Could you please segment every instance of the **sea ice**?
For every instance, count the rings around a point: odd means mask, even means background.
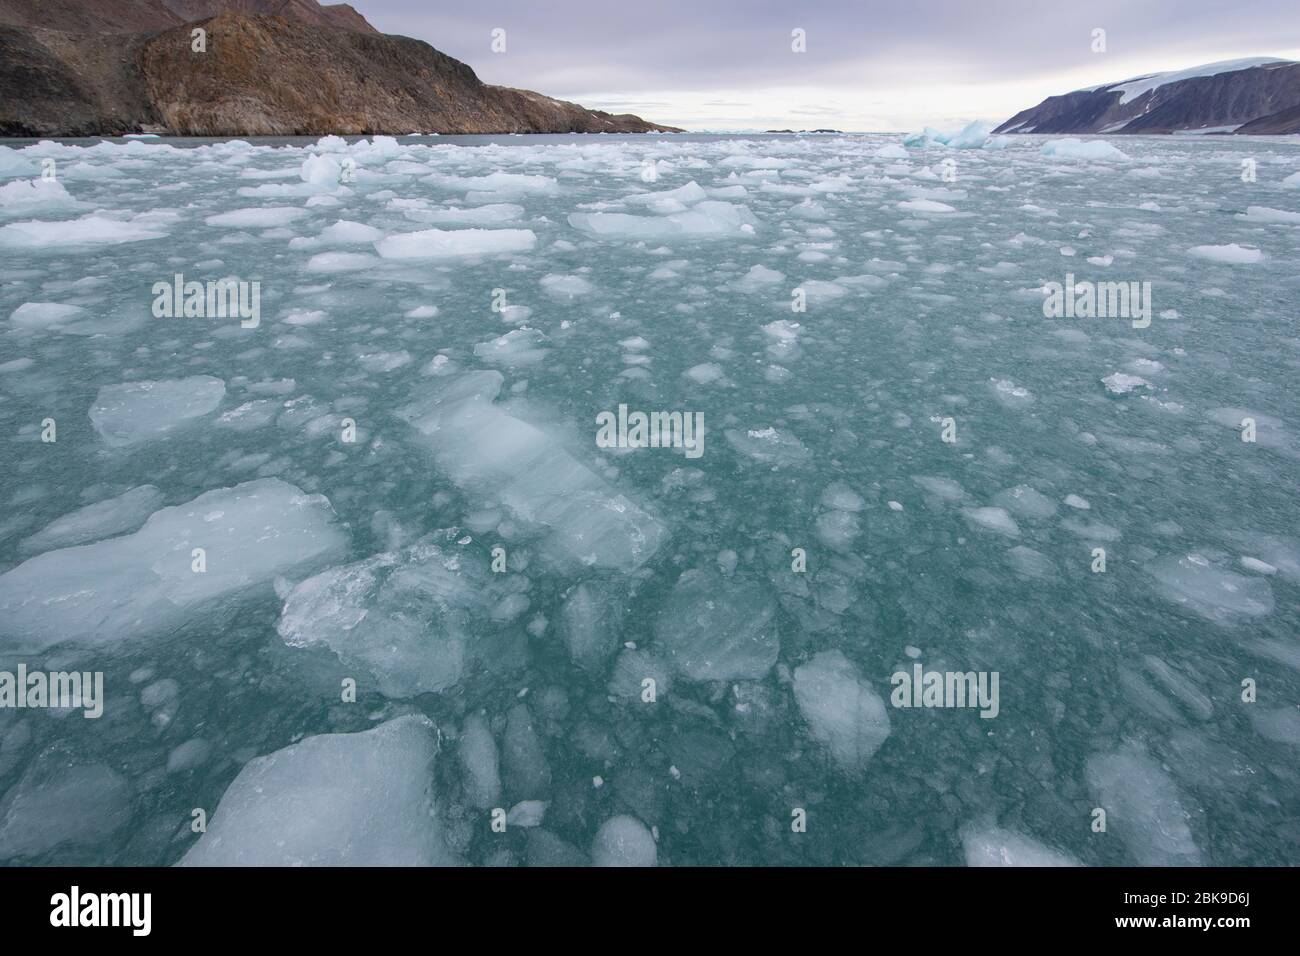
[[[249,594],[270,593],[274,577],[298,573],[340,556],[347,539],[335,526],[329,501],[321,495],[310,496],[280,479],[267,478],[204,493],[186,504],[156,510],[137,532],[91,544],[45,552],[0,575],[0,646],[39,650],[59,643],[107,644],[168,635],[202,613],[232,608]],[[197,572],[195,548],[203,548],[203,572]]]
[[[127,447],[167,435],[192,420],[209,414],[221,404],[226,391],[224,382],[211,376],[196,376],[188,379],[157,381],[142,381],[102,387],[89,413],[91,421],[103,441],[112,447]]]
[[[846,773],[857,774],[862,772],[890,733],[890,720],[884,701],[868,683],[862,679],[857,670],[838,650],[821,651],[794,670],[793,686],[795,699],[813,737],[826,748],[837,765]]]
[[[87,543],[137,530],[162,505],[163,495],[154,485],[143,485],[129,490],[119,496],[94,503],[63,516],[19,543],[19,552],[28,555]]]
[[[735,577],[723,578],[718,572],[708,569],[695,569],[682,573],[655,622],[656,650],[662,651],[672,667],[686,679],[700,681],[725,681],[761,678],[771,669],[781,649],[775,623],[776,604],[767,589],[759,584]]]
[[[1135,863],[1144,866],[1196,866],[1202,863],[1201,854],[1193,839],[1188,823],[1189,816],[1174,783],[1140,745],[1128,742],[1112,752],[1095,754],[1086,762],[1086,778],[1099,806],[1106,811],[1108,832],[1113,831],[1125,844]]]
[[[402,716],[360,733],[333,733],[313,736],[246,763],[223,795],[204,832],[180,862],[181,866],[443,866],[456,862],[445,843],[434,802],[433,770],[440,743],[433,722],[422,716]]]
[[[505,596],[477,554],[457,546],[426,541],[399,552],[385,552],[352,564],[331,568],[297,584],[287,597],[276,629],[287,645],[301,647],[324,643],[346,664],[358,666],[373,676],[381,693],[394,699],[444,691],[459,682],[475,635],[480,632],[491,605]]]
[[[1081,864],[1068,855],[1043,844],[1019,832],[995,826],[968,824],[960,831],[967,867],[1075,867]]]
[[[401,413],[419,433],[441,471],[480,500],[507,508],[521,523],[547,530],[545,545],[550,556],[562,563],[627,572],[638,568],[656,552],[667,534],[661,522],[580,462],[543,428],[515,416],[494,402],[505,380],[495,371],[476,371],[437,381]]]
[[[655,867],[657,862],[657,848],[653,837],[648,829],[636,818],[624,814],[607,819],[596,833],[591,851],[592,865],[599,867]]]

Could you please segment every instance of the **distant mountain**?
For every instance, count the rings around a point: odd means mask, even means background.
[[[997,128],[994,133],[1074,133],[1147,134],[1187,131],[1285,134],[1300,132],[1300,62],[1268,58],[1256,58],[1215,63],[1175,72],[1153,74],[1048,98],[1033,108],[1022,111]]]
[[[118,135],[135,131],[207,136],[444,133],[635,132],[676,131],[629,114],[612,115],[527,91],[483,84],[470,67],[415,39],[381,34],[348,4],[322,5],[313,0],[0,0],[0,136]],[[207,30],[207,52],[192,52],[189,37],[196,26]]]

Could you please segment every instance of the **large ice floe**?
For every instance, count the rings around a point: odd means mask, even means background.
[[[438,732],[430,719],[418,716],[399,717],[363,733],[316,735],[247,763],[224,793],[202,836],[180,861],[183,866],[426,866],[454,864],[454,857],[445,844],[436,812],[433,773],[439,750]]]
[[[273,477],[205,493],[187,503],[158,510],[136,532],[90,544],[47,551],[0,575],[0,647],[38,649],[65,642],[111,644],[137,639],[163,637],[201,614],[211,615],[254,593],[270,593],[273,579],[336,560],[346,548],[346,535],[337,527],[329,501]]]
[[[666,537],[667,529],[656,517],[615,488],[566,449],[562,440],[542,427],[515,416],[496,401],[505,379],[496,371],[463,372],[434,384],[401,411],[420,436],[440,471],[469,494],[484,503],[505,508],[516,520],[542,534],[544,551],[556,562],[595,569],[633,571],[652,557]]]

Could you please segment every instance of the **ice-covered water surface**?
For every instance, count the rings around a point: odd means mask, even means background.
[[[515,864],[1294,864],[1299,858],[1300,407],[1298,147],[1280,138],[1125,138],[1109,147],[975,132],[951,140],[878,136],[423,138],[287,143],[49,142],[0,151],[0,505],[0,672],[104,672],[103,716],[37,706],[0,708],[0,859],[7,863],[352,862]],[[632,412],[703,422],[697,442],[600,442],[600,422]],[[925,694],[926,675],[969,675],[972,700]]]

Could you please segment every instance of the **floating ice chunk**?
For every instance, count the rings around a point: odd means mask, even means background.
[[[762,290],[782,281],[786,277],[782,273],[759,264],[753,266],[742,278],[731,283],[731,288],[743,292],[754,292]]]
[[[516,417],[494,403],[504,381],[496,371],[481,371],[446,377],[431,383],[429,392],[402,411],[433,453],[437,466],[454,482],[488,504],[504,506],[520,523],[550,530],[545,540],[546,554],[554,560],[627,572],[639,567],[656,552],[666,536],[666,529],[656,518],[616,490],[565,450],[562,443],[542,428]]]
[[[825,508],[846,512],[861,512],[865,507],[865,501],[863,497],[843,482],[834,482],[823,491],[820,502]]]
[[[1247,710],[1251,722],[1259,734],[1269,740],[1300,747],[1300,712],[1293,707],[1286,707],[1264,710],[1252,705]]]
[[[907,159],[909,155],[907,151],[902,145],[895,143],[890,143],[877,148],[873,153],[874,158],[887,159]]]
[[[211,376],[195,376],[187,379],[155,381],[143,381],[101,387],[89,414],[95,429],[107,444],[114,447],[124,447],[155,439],[173,431],[190,420],[207,415],[220,405],[225,395],[225,382]]]
[[[28,330],[61,329],[75,325],[88,314],[83,307],[56,303],[30,302],[18,306],[10,316],[10,322],[17,328]]]
[[[530,250],[536,245],[536,235],[529,229],[470,229],[452,230],[431,229],[389,236],[375,243],[375,247],[381,257],[392,259],[443,259],[516,253]]]
[[[607,687],[613,697],[648,703],[646,688],[652,684],[655,690],[655,700],[660,699],[671,691],[673,675],[667,662],[660,655],[642,649],[624,648],[615,661]]]
[[[531,714],[526,704],[519,702],[511,708],[508,715],[502,743],[502,758],[505,780],[505,790],[511,799],[540,799],[548,794],[552,781],[552,775]]]
[[[787,431],[780,431],[770,426],[765,428],[745,430],[727,429],[723,436],[736,451],[763,464],[780,465],[799,465],[807,462],[813,457],[808,448],[795,436]]]
[[[1108,392],[1117,395],[1124,395],[1140,388],[1149,389],[1153,387],[1150,382],[1138,376],[1120,372],[1115,372],[1105,377],[1101,380]]]
[[[972,526],[1012,537],[1018,536],[1020,532],[1017,524],[1007,511],[999,507],[968,507],[962,509],[963,515]]]
[[[1065,138],[1050,141],[1043,146],[1040,151],[1043,156],[1061,159],[1080,160],[1128,160],[1128,156],[1110,143],[1100,140],[1085,141],[1078,138]]]
[[[724,371],[721,366],[715,363],[703,363],[692,367],[683,372],[683,376],[700,385],[709,385],[725,381],[726,377]]]
[[[674,189],[649,192],[635,193],[624,198],[625,203],[646,205],[652,208],[666,204],[689,204],[699,202],[708,198],[706,191],[693,180],[682,186]]]
[[[380,259],[372,255],[361,253],[335,252],[324,252],[312,256],[305,267],[307,271],[312,272],[332,273],[337,272],[352,272],[372,269],[381,263]]]
[[[855,667],[837,650],[819,652],[811,660],[795,669],[793,685],[795,699],[813,737],[826,748],[840,769],[849,774],[861,773],[890,733],[890,720],[884,701],[869,684],[860,677]]]
[[[1021,516],[1029,518],[1045,518],[1053,516],[1057,510],[1056,505],[1049,499],[1028,485],[1019,485],[1005,490],[994,497],[993,503]]]
[[[1189,248],[1188,253],[1193,256],[1217,262],[1233,264],[1252,264],[1261,262],[1266,258],[1263,252],[1256,248],[1242,246],[1235,243],[1223,245],[1202,245]]]
[[[957,482],[951,479],[940,477],[913,475],[912,481],[932,496],[942,501],[953,502],[959,501],[965,497],[965,492]]]
[[[210,758],[212,751],[211,744],[200,738],[193,738],[177,746],[169,752],[166,764],[167,773],[182,773],[196,768],[203,765]]]
[[[80,205],[57,180],[42,179],[16,180],[0,186],[0,213],[7,215],[21,215],[47,211],[74,209]]]
[[[399,552],[386,552],[355,563],[329,569],[299,583],[288,595],[276,630],[287,645],[298,647],[325,644],[346,664],[363,666],[376,680],[381,694],[396,699],[443,691],[460,681],[476,617],[486,616],[491,605],[504,595],[490,582],[486,568],[470,554],[425,541]]]
[[[485,716],[479,712],[466,717],[462,728],[458,750],[459,760],[463,773],[463,789],[471,805],[484,810],[495,808],[501,799],[501,786],[498,749]]]
[[[846,553],[850,551],[854,541],[860,533],[860,523],[856,515],[848,511],[832,509],[819,514],[815,521],[814,530],[819,541],[834,550]]]
[[[569,224],[580,231],[602,238],[645,240],[662,240],[676,238],[715,238],[752,233],[758,222],[746,206],[714,200],[706,200],[685,211],[659,216],[640,216],[622,213],[573,213],[568,216]]]
[[[996,398],[1005,406],[1011,408],[1022,408],[1034,402],[1034,396],[1028,389],[1008,379],[991,379],[990,382]]]
[[[594,670],[603,666],[618,648],[617,638],[623,614],[623,603],[611,586],[585,582],[573,588],[566,597],[560,613],[560,627],[571,659],[585,670]]]
[[[303,182],[314,185],[321,185],[340,182],[341,177],[342,165],[330,155],[313,154],[307,157],[301,165],[299,175]]]
[[[766,675],[776,661],[780,648],[775,619],[776,604],[766,587],[739,577],[725,578],[712,569],[693,569],[681,575],[655,621],[656,649],[663,652],[670,665],[682,676],[695,681],[722,681],[757,679]]]
[[[358,356],[358,362],[366,371],[375,374],[380,374],[390,372],[408,365],[412,361],[412,357],[405,349],[393,352],[386,352],[366,353]]]
[[[922,132],[909,134],[904,137],[903,145],[907,147],[922,147],[941,146],[945,145],[952,134],[948,134],[932,127],[925,127]]]
[[[1239,214],[1238,218],[1254,222],[1277,224],[1300,225],[1300,212],[1286,211],[1264,206],[1249,206],[1244,214]]]
[[[11,787],[0,802],[0,860],[38,856],[61,846],[93,846],[105,841],[130,820],[132,792],[127,780],[104,764],[76,764],[59,751],[47,751],[36,758],[18,782]]]
[[[453,864],[433,802],[433,766],[439,747],[433,723],[424,716],[401,716],[363,733],[317,735],[246,763],[222,797],[204,833],[179,863],[184,866],[424,866]]]
[[[1201,865],[1202,860],[1187,823],[1188,817],[1174,783],[1140,745],[1131,742],[1110,753],[1095,754],[1087,760],[1085,771],[1090,788],[1107,815],[1107,826],[1123,840],[1134,860],[1141,866],[1178,866]]]
[[[368,225],[354,221],[340,220],[322,231],[319,237],[322,241],[333,244],[357,244],[377,241],[383,237],[383,231]]]
[[[1068,494],[1063,500],[1066,506],[1081,510],[1090,510],[1090,504],[1086,499],[1074,494]]]
[[[1017,546],[1010,549],[1007,553],[1007,557],[1013,568],[1021,577],[1037,580],[1042,580],[1054,577],[1056,573],[1056,566],[1047,556],[1036,550],[1025,546]]]
[[[544,359],[548,353],[547,338],[540,330],[529,328],[514,330],[489,341],[477,344],[474,348],[474,354],[485,362],[495,365],[514,367],[536,364]]]
[[[1266,575],[1272,575],[1277,572],[1277,568],[1273,565],[1250,556],[1243,555],[1239,559],[1239,563],[1246,569],[1258,573]]]
[[[991,147],[1001,148],[1001,143],[995,145],[990,142],[991,124],[980,121],[973,121],[956,133],[951,135],[947,138],[946,145],[952,148],[970,149]]]
[[[206,217],[205,221],[208,225],[232,228],[260,228],[267,229],[285,226],[307,215],[306,210],[298,207],[250,207],[226,212]]]
[[[967,867],[1072,867],[1081,866],[1079,862],[1068,855],[1045,845],[1019,832],[991,825],[966,824],[960,831]]]
[[[905,200],[898,203],[898,208],[908,212],[921,213],[952,213],[957,211],[955,207],[945,203],[926,199],[914,199],[912,200]]]
[[[424,178],[424,182],[441,187],[448,190],[487,193],[526,193],[543,194],[558,192],[558,184],[556,179],[547,176],[500,172],[494,172],[483,176],[467,177],[434,174]]]
[[[26,221],[10,223],[0,227],[0,248],[17,249],[55,249],[120,244],[163,238],[167,233],[157,228],[153,221],[137,222],[112,219],[94,215],[63,221]]]
[[[137,530],[162,503],[163,495],[154,485],[144,485],[132,489],[119,496],[89,505],[57,519],[37,533],[19,542],[19,554],[29,555],[91,542]]]
[[[1291,188],[1300,188],[1300,171],[1298,171],[1289,175],[1282,180],[1282,185]]]
[[[511,827],[520,827],[531,828],[540,826],[543,822],[548,803],[540,800],[525,800],[518,803],[510,809],[507,815],[507,824]]]
[[[800,352],[798,345],[799,338],[803,330],[799,323],[783,319],[764,324],[762,331],[769,337],[769,344],[767,350],[769,357],[777,361],[787,361],[797,358]]]
[[[1243,616],[1252,617],[1270,614],[1274,608],[1274,597],[1268,581],[1261,577],[1249,577],[1216,567],[1198,553],[1175,557],[1166,557],[1151,563],[1147,569],[1157,582],[1157,590],[1162,596],[1212,620],[1222,622]]]
[[[519,219],[525,212],[524,207],[510,203],[492,203],[470,208],[421,209],[407,209],[404,215],[409,219],[420,222],[444,225],[465,226],[493,226]]]
[[[583,277],[575,275],[568,275],[548,274],[541,279],[539,284],[543,291],[554,298],[565,300],[571,300],[575,298],[588,295],[594,291],[592,284]]]
[[[629,815],[619,815],[606,820],[596,833],[591,850],[592,865],[598,867],[655,867],[657,862],[657,849],[653,836],[643,823]]]
[[[0,177],[30,176],[39,172],[37,165],[26,156],[23,152],[15,147],[0,147]]]
[[[157,510],[137,532],[91,544],[45,552],[0,576],[0,645],[40,649],[66,641],[89,644],[109,644],[136,637],[147,638],[170,634],[199,614],[225,612],[250,595],[270,592],[274,577],[310,571],[341,554],[347,539],[334,525],[332,507],[322,495],[309,496],[281,479],[267,478],[204,493],[186,504]],[[195,573],[195,548],[204,548],[205,572]]]
[[[1213,707],[1211,701],[1185,676],[1160,658],[1153,655],[1145,655],[1143,659],[1146,669],[1169,693],[1178,698],[1188,711],[1201,720],[1210,720],[1213,716]]]

